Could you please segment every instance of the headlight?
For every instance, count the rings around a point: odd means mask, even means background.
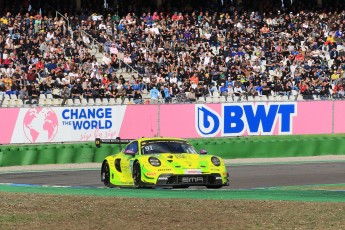
[[[154,157],[150,157],[148,160],[151,165],[154,166],[160,166],[161,164],[160,160]]]
[[[220,166],[221,163],[219,158],[218,158],[214,156],[211,158],[212,163],[216,166]]]

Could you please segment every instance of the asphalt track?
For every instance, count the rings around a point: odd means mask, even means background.
[[[287,163],[281,164],[238,165],[229,166],[227,167],[230,174],[230,185],[222,189],[250,189],[283,186],[315,185],[318,184],[338,184],[345,183],[345,162],[327,163],[314,163],[292,164]],[[26,172],[4,173],[0,173],[0,184],[8,183],[15,184],[38,185],[66,186],[79,187],[104,187],[100,181],[100,169],[85,169],[83,170],[46,171],[34,172]]]

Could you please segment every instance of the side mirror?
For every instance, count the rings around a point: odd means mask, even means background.
[[[203,149],[200,150],[200,155],[204,155],[207,154],[207,150]]]
[[[126,149],[128,150],[124,150],[124,154],[126,155],[130,155],[134,157],[135,156],[135,152],[132,150]]]

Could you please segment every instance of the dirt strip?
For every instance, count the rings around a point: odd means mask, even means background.
[[[246,164],[269,163],[288,163],[311,162],[318,162],[341,161],[345,161],[345,155],[327,155],[323,156],[301,157],[276,158],[261,158],[239,159],[228,159],[224,162],[229,165],[238,164]],[[83,163],[79,164],[57,164],[37,165],[15,166],[4,167],[0,167],[0,172],[23,171],[59,170],[63,170],[86,169],[95,169],[100,168],[100,163]]]

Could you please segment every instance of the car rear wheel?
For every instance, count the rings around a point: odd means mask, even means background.
[[[104,184],[104,186],[109,187],[111,187],[110,178],[110,171],[108,162],[105,162],[102,167],[101,178]]]
[[[133,176],[134,184],[136,188],[141,188],[143,187],[143,183],[141,179],[141,167],[139,162],[137,162],[139,161],[135,162],[133,169]]]

